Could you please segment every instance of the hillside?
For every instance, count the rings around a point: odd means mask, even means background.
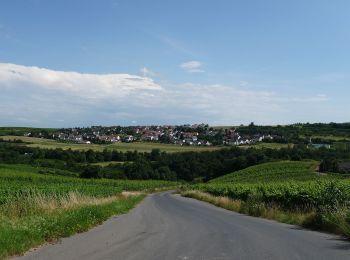
[[[181,152],[204,151],[213,151],[219,149],[223,147],[209,146],[184,146],[172,144],[167,144],[151,142],[133,142],[129,143],[121,142],[109,144],[83,144],[71,143],[59,142],[55,140],[51,139],[30,137],[22,136],[7,136],[0,136],[0,139],[7,141],[21,140],[26,146],[30,147],[46,149],[55,149],[60,148],[64,150],[70,149],[73,150],[86,151],[90,149],[95,151],[112,150],[116,150],[125,152],[130,151],[146,152],[150,152],[154,149],[158,149],[169,153]]]
[[[0,208],[3,203],[14,196],[21,196],[24,194],[32,194],[42,193],[46,195],[63,195],[68,194],[73,191],[85,195],[101,197],[115,195],[123,191],[138,191],[153,190],[162,187],[175,186],[176,182],[153,180],[119,180],[97,179],[86,179],[62,176],[55,176],[51,175],[49,169],[38,167],[33,167],[29,165],[17,164],[0,164]]]
[[[215,179],[211,180],[211,183],[226,182],[246,183],[257,182],[282,181],[298,180],[302,181],[315,179],[319,177],[315,171],[319,162],[313,161],[280,161],[278,162],[273,162],[257,165],[235,172],[225,175]]]

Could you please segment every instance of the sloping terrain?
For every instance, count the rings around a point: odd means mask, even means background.
[[[280,161],[278,162],[274,162],[266,163],[249,167],[245,169],[228,174],[212,180],[211,183],[226,182],[244,183],[259,182],[282,181],[301,180],[299,181],[313,180],[319,178],[318,174],[316,173],[316,169],[319,163],[315,161]]]

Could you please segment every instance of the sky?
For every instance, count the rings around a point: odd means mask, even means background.
[[[276,0],[58,0],[0,0],[0,126],[66,127],[100,125],[133,125],[207,123],[211,125],[266,124],[285,124],[303,122],[350,122],[350,15],[350,0],[296,0],[292,1]]]

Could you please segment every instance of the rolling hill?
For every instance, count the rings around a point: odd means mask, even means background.
[[[210,181],[211,183],[226,182],[245,183],[277,181],[283,181],[298,180],[302,181],[309,180],[313,180],[319,178],[319,176],[316,171],[318,166],[318,162],[314,161],[281,161],[277,162],[271,162],[253,166],[217,178]]]

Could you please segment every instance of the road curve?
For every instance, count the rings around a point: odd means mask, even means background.
[[[145,200],[128,214],[111,218],[103,224],[89,231],[66,238],[53,245],[47,245],[16,259],[37,259],[61,260],[79,259],[156,260],[185,260],[197,259],[202,260],[245,259],[304,259],[331,260],[350,259],[350,243],[342,240],[338,237],[318,232],[304,230],[294,226],[247,216],[228,211],[199,201],[164,192],[148,196]]]

